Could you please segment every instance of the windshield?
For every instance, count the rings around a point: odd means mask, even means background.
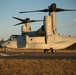
[[[17,35],[14,35],[10,36],[11,37],[7,40],[10,41],[16,41],[17,39]]]

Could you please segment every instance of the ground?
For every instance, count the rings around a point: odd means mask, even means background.
[[[76,60],[65,60],[67,59],[62,60],[54,59],[56,60],[44,59],[24,59],[26,60],[18,59],[0,59],[0,75],[76,75]]]
[[[76,60],[71,60],[69,59],[70,60],[62,59],[64,60],[52,59],[54,60],[48,59],[0,59],[0,75],[76,75]],[[1,52],[3,50],[1,49],[0,49]]]

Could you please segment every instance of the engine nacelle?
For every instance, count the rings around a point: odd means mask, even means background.
[[[45,43],[48,44],[52,44],[54,41],[54,36],[53,31],[52,20],[51,16],[44,16],[44,21],[45,33]]]
[[[23,33],[31,31],[30,23],[26,23],[26,25],[24,27],[23,25],[21,29],[22,33]]]

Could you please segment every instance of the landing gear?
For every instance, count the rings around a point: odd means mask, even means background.
[[[4,52],[8,52],[7,48],[6,50],[5,48]]]
[[[44,49],[44,52],[48,52],[48,49]]]
[[[7,52],[9,50],[6,48],[7,47],[3,48],[4,52]]]
[[[49,48],[51,49],[44,49],[44,53],[45,52],[51,51],[51,53],[55,53],[54,52],[53,48]]]
[[[54,52],[53,48],[50,48],[52,54],[53,52],[54,54]]]

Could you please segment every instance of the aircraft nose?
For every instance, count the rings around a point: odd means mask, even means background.
[[[4,41],[2,44],[1,42],[1,46],[3,49],[6,45]]]
[[[2,42],[0,46],[3,47],[3,43]]]

